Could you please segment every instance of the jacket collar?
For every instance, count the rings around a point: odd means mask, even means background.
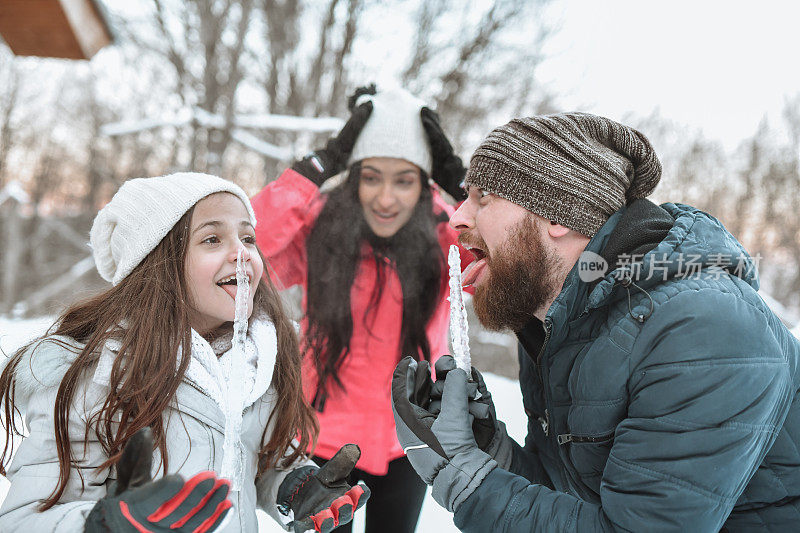
[[[523,327],[523,329],[516,333],[518,340],[526,352],[530,357],[535,359],[538,355],[544,343],[546,334],[541,320],[534,318]]]
[[[277,338],[274,326],[270,320],[259,319],[251,321],[248,331],[248,340],[245,348],[247,363],[253,372],[252,387],[245,395],[245,407],[250,405],[267,391],[271,382],[277,355]],[[184,379],[192,384],[221,407],[224,412],[225,398],[224,374],[225,368],[223,359],[230,356],[230,348],[218,358],[213,349],[205,339],[192,329],[192,355]],[[104,386],[109,386],[111,370],[121,345],[116,339],[109,339],[103,349],[93,377],[94,382]],[[179,348],[178,361],[181,353]]]
[[[582,259],[577,262],[566,277],[562,290],[548,310],[545,321],[553,324],[555,337],[566,324],[592,309],[611,304],[626,296],[626,291],[622,289],[622,280],[631,280],[641,289],[647,291],[668,279],[683,276],[690,261],[700,269],[718,268],[741,278],[758,290],[758,277],[755,263],[742,246],[715,218],[691,206],[669,203],[658,206],[644,199],[643,203],[634,203],[615,212],[585,248],[585,252],[592,252],[605,260],[614,260],[601,278],[590,282],[583,281],[580,275]],[[615,260],[625,255],[642,254],[625,265]],[[670,227],[664,213],[673,221]]]

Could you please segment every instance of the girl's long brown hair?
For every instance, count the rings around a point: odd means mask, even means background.
[[[108,458],[98,469],[108,468],[117,462],[128,439],[141,428],[150,427],[163,461],[163,471],[168,473],[168,457],[163,412],[173,401],[190,361],[191,331],[189,320],[189,293],[184,274],[184,265],[189,243],[189,223],[194,209],[190,209],[144,260],[117,285],[94,297],[69,307],[45,336],[60,335],[72,338],[84,344],[67,370],[58,388],[54,410],[55,435],[59,464],[59,481],[53,492],[39,507],[46,511],[58,502],[64,491],[76,460],[70,444],[68,423],[72,404],[81,378],[96,366],[102,348],[109,338],[121,341],[121,347],[112,367],[107,396],[100,410],[91,417],[86,427],[86,442],[90,431],[94,431]],[[257,283],[252,316],[267,315],[273,322],[277,332],[278,349],[272,384],[277,394],[277,401],[262,435],[258,474],[282,461],[289,464],[299,458],[316,441],[318,426],[315,416],[302,391],[299,348],[296,331],[284,311],[278,294],[265,270],[265,278]],[[6,442],[0,461],[0,474],[5,474],[10,458],[11,434],[22,435],[14,422],[18,410],[14,404],[15,370],[25,353],[38,339],[15,352],[0,376],[0,398]],[[273,430],[268,441],[264,442],[269,427]],[[179,346],[185,355],[178,361]]]

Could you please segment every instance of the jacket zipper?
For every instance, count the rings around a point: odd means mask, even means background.
[[[557,436],[558,444],[562,445],[566,444],[570,442],[579,443],[593,443],[606,441],[614,437],[613,433],[606,435],[596,437],[586,436],[581,436],[573,435],[568,433],[566,434],[561,434]]]
[[[539,417],[545,436],[549,437],[550,422],[549,413],[549,402],[547,388],[544,382],[542,366],[541,361],[552,330],[552,324],[546,317],[544,326],[545,328],[545,338],[535,361],[536,367],[542,386],[545,398],[545,415],[544,419]]]
[[[552,324],[550,320],[546,319],[544,325],[545,331],[545,337],[542,345],[538,354],[537,353],[536,361],[537,369],[541,378],[542,375],[541,364],[542,357],[551,334],[552,328]]]
[[[549,380],[544,380],[544,373],[542,369],[542,361],[544,352],[552,331],[552,321],[545,317],[545,339],[541,349],[537,357],[537,367],[543,385],[545,400],[545,414],[547,430],[545,435],[550,443],[549,435],[553,429],[549,419],[549,415],[551,402],[549,391]],[[553,450],[562,463],[558,469],[561,477],[561,484],[567,491],[582,496],[582,492],[578,487],[578,483],[573,483],[573,479],[571,474],[568,459],[562,455],[562,448],[560,448],[558,440],[554,439]]]
[[[188,379],[183,379],[182,381],[199,392],[206,397],[214,401],[214,399],[205,391]]]
[[[544,412],[546,416],[542,417],[538,417],[538,421],[539,421],[542,427],[545,437],[549,436],[549,411],[546,407]]]
[[[536,364],[543,387],[545,403],[545,435],[548,441],[550,441],[549,437],[551,430],[550,415],[549,417],[551,401],[549,393],[549,380],[545,380],[542,365],[543,355],[552,332],[552,321],[547,317],[545,317],[545,338],[536,360]],[[558,470],[562,479],[561,480],[562,487],[571,487],[572,485],[569,480],[569,477],[563,465]],[[560,456],[557,444],[554,449],[556,457]]]
[[[196,390],[216,404],[216,400],[205,391],[200,388],[188,379],[184,379],[183,382],[187,384]],[[244,415],[250,406],[242,408],[242,415]]]

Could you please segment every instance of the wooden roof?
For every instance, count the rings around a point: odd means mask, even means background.
[[[5,41],[16,55],[48,57],[72,59],[89,59],[100,49],[113,41],[112,34],[101,9],[94,0],[0,0],[0,34]]]

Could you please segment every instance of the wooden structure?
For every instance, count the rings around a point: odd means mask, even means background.
[[[113,41],[112,33],[98,0],[0,0],[0,34],[15,55],[48,57],[70,59],[89,59],[100,49]]]

